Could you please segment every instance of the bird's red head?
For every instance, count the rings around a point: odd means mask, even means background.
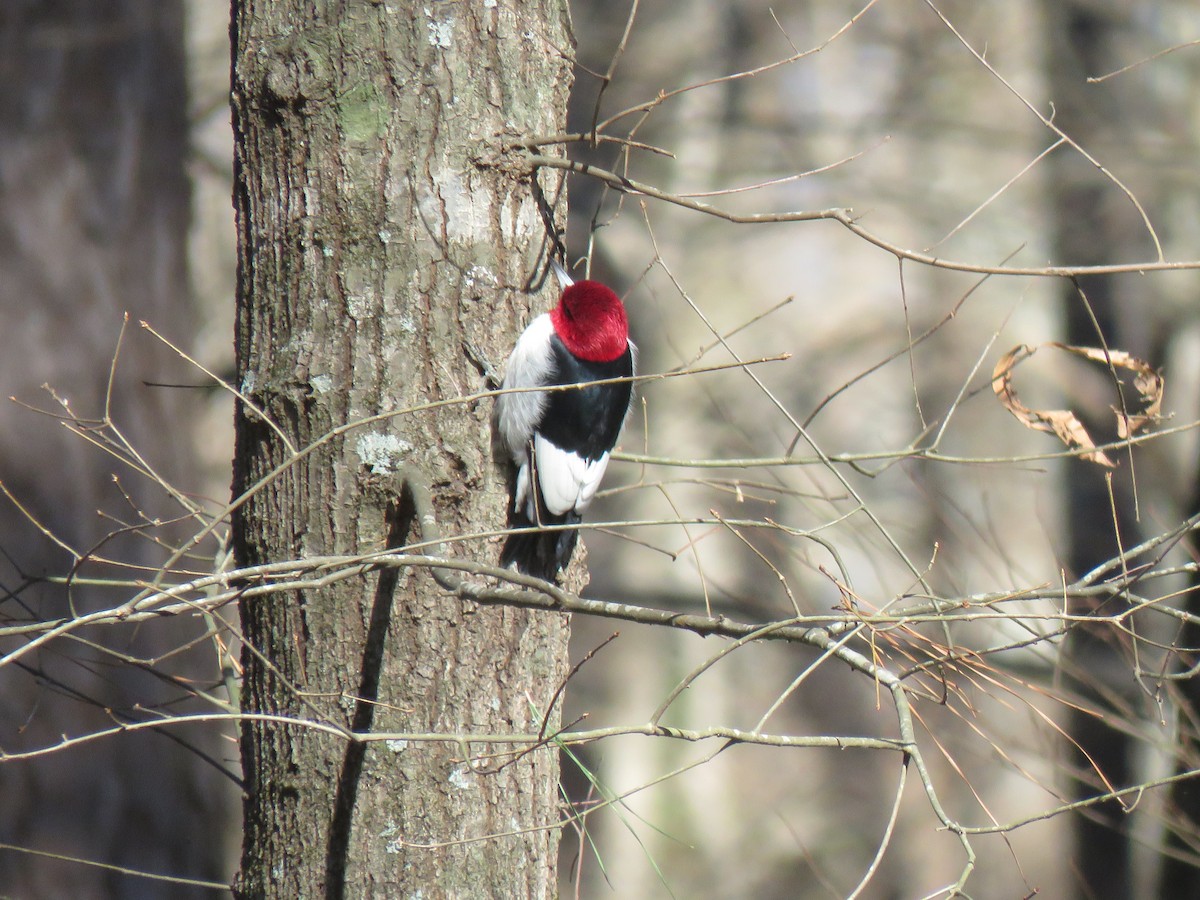
[[[609,362],[621,356],[628,346],[628,324],[625,309],[616,294],[606,286],[596,281],[583,280],[564,288],[559,304],[550,313],[553,327],[567,349],[576,356],[592,362]]]

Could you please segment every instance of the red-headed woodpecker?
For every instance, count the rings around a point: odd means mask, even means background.
[[[550,581],[569,563],[577,538],[576,529],[540,530],[539,526],[575,525],[594,498],[631,405],[632,383],[588,384],[596,381],[633,376],[636,347],[629,341],[626,312],[618,296],[604,284],[588,280],[575,283],[556,261],[553,268],[564,288],[556,308],[535,318],[521,335],[509,359],[502,388],[517,389],[582,384],[580,389],[556,391],[522,391],[500,394],[496,408],[497,433],[514,466],[509,522],[518,531],[508,537],[501,555],[501,565]]]

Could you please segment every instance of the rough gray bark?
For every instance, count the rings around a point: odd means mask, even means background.
[[[0,313],[0,395],[44,407],[54,406],[40,385],[50,383],[83,418],[101,415],[113,353],[126,311],[187,344],[192,322],[185,259],[188,222],[187,127],[182,8],[178,0],[65,0],[48,3],[25,1],[0,7]],[[0,764],[0,842],[163,875],[222,880],[229,876],[225,839],[234,806],[234,783],[175,739],[221,757],[223,744],[216,731],[175,730],[102,740],[74,750]],[[157,660],[156,673],[196,679],[212,674],[208,644],[177,653],[204,632],[203,623],[182,618],[134,628],[101,628],[79,633],[91,643],[60,639],[0,670],[0,748],[11,754],[160,714],[195,712],[180,684],[170,684],[130,658]],[[96,548],[114,528],[114,519],[131,519],[124,489],[149,516],[174,517],[179,511],[156,487],[45,417],[6,401],[0,404],[0,481],[60,539],[81,550]],[[127,335],[114,383],[113,416],[127,437],[166,477],[189,489],[198,488],[192,422],[198,393],[149,387],[144,382],[196,380],[169,352],[137,334],[136,324]],[[69,610],[67,590],[35,579],[71,572],[72,560],[5,502],[0,518],[0,622],[61,616]],[[211,897],[209,892],[7,849],[0,854],[0,894],[16,897]],[[157,565],[162,556],[147,540],[134,537],[103,543],[105,553],[134,565]],[[121,594],[80,583],[69,595],[80,613],[120,602]],[[113,577],[113,569],[86,563],[77,575]],[[0,655],[16,648],[22,639],[0,640]]]
[[[488,389],[479,360],[501,364],[532,306],[524,291],[544,230],[523,170],[495,165],[502,134],[561,131],[570,82],[568,18],[562,0],[430,4],[234,2],[233,101],[237,148],[235,195],[239,237],[238,378],[247,394],[300,449],[348,421]],[[240,892],[244,897],[349,896],[552,896],[555,892],[557,755],[542,749],[500,769],[463,760],[463,747],[441,742],[347,743],[299,727],[249,722],[241,738],[247,792]],[[245,710],[335,721],[359,731],[472,732],[536,731],[565,669],[567,625],[562,617],[508,609],[476,609],[444,594],[425,570],[403,570],[325,589],[278,595],[243,603]],[[238,409],[234,494],[267,480],[235,516],[234,538],[239,565],[335,553],[364,553],[419,540],[421,530],[403,480],[411,475],[429,485],[444,535],[504,527],[504,482],[490,460],[490,400],[403,413],[347,432],[272,475],[291,453],[278,435],[244,406]],[[499,544],[477,540],[450,545],[456,555],[494,563]]]

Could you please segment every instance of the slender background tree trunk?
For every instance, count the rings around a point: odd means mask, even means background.
[[[162,550],[119,523],[176,518],[180,509],[149,481],[64,429],[60,421],[24,410],[6,398],[56,409],[41,385],[49,384],[87,420],[103,415],[108,376],[124,314],[147,321],[188,347],[195,322],[187,282],[188,148],[182,5],[176,0],[16,0],[0,5],[0,316],[0,482],[58,538],[81,553],[98,549],[146,573],[162,561]],[[0,764],[0,844],[114,864],[139,873],[228,880],[236,785],[221,769],[231,753],[215,728],[180,727],[167,731],[122,735],[76,749]],[[181,618],[142,626],[80,631],[0,669],[0,748],[14,754],[126,723],[212,708],[185,700],[186,685],[206,685],[212,676],[211,651],[200,620]],[[187,491],[201,488],[194,421],[205,398],[200,392],[149,386],[147,382],[195,382],[195,373],[134,326],[128,329],[112,385],[112,415],[126,437],[162,475]],[[93,560],[73,571],[72,559],[5,501],[0,523],[0,615],[5,624],[33,615],[45,619],[108,607],[120,594],[86,582],[114,572]],[[0,852],[0,895],[16,897],[212,897],[212,892],[12,850]],[[70,572],[80,579],[70,590],[36,579]],[[18,648],[26,638],[0,640],[0,655]]]
[[[241,386],[299,450],[345,422],[487,389],[481,359],[499,366],[530,312],[525,290],[544,231],[525,173],[494,166],[501,133],[547,134],[561,130],[570,82],[571,37],[562,0],[430,4],[267,2],[234,2],[233,104],[237,147],[235,195],[240,249],[237,366]],[[247,723],[241,736],[247,793],[240,892],[245,896],[403,896],[419,888],[429,895],[539,897],[555,894],[557,760],[555,751],[541,750],[499,769],[465,760],[462,746],[441,742],[350,743],[294,725]],[[243,602],[245,711],[333,721],[361,732],[536,732],[565,670],[566,619],[517,610],[472,608],[444,594],[426,571],[410,569],[339,585]],[[403,485],[406,472],[428,483],[446,536],[503,527],[503,480],[490,462],[490,400],[402,414],[345,432],[273,475],[292,449],[245,404],[238,409],[234,494],[263,485],[235,516],[238,564],[377,551],[420,539],[420,526]],[[457,555],[494,563],[499,544],[478,540],[453,546]]]
[[[1116,132],[1137,119],[1120,86],[1088,84],[1087,77],[1112,71],[1121,65],[1120,40],[1128,25],[1124,6],[1052,0],[1045,5],[1047,33],[1047,74],[1059,127],[1083,146],[1101,153],[1122,138]],[[1069,682],[1088,706],[1070,713],[1068,728],[1073,742],[1072,763],[1084,776],[1072,789],[1078,799],[1103,791],[1093,766],[1117,789],[1138,781],[1131,737],[1104,721],[1116,712],[1119,721],[1135,713],[1142,693],[1131,673],[1131,649],[1116,628],[1107,625],[1075,627],[1065,644]],[[1137,208],[1106,176],[1074,152],[1053,156],[1053,236],[1059,260],[1075,265],[1088,265],[1153,255],[1154,249]],[[1136,517],[1133,475],[1144,457],[1123,452],[1109,488],[1105,469],[1077,460],[1065,467],[1067,564],[1076,577],[1140,542],[1141,526]],[[1155,288],[1134,276],[1085,277],[1062,285],[1067,343],[1124,350],[1149,360],[1161,357],[1151,349],[1154,304],[1148,295]],[[1079,897],[1118,900],[1134,895],[1130,819],[1122,803],[1097,804],[1075,820],[1073,861]],[[1116,439],[1112,406],[1118,402],[1111,378],[1103,374],[1099,396],[1089,396],[1086,382],[1076,383],[1072,403],[1098,442]],[[1128,608],[1124,599],[1110,599],[1103,604],[1077,603],[1072,613],[1113,616]],[[1152,192],[1133,185],[1141,201],[1155,211]]]

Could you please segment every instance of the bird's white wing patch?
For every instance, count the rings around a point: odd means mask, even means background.
[[[581,512],[589,506],[594,498],[603,479],[610,455],[606,452],[602,457],[588,464],[576,504],[576,511]]]
[[[552,365],[550,337],[554,326],[546,313],[533,320],[520,337],[509,358],[502,388],[529,388],[546,384]],[[527,446],[541,420],[546,402],[546,395],[540,392],[525,391],[518,393],[504,393],[497,398],[496,415],[500,434],[514,461],[520,466],[526,461]]]
[[[537,434],[534,438],[534,463],[545,508],[555,515],[561,516],[569,511],[582,512],[594,498],[607,467],[608,454],[589,462],[576,453],[565,450]]]

